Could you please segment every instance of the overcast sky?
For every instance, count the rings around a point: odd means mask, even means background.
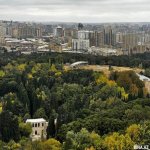
[[[0,0],[0,20],[7,20],[30,21],[52,21],[73,22],[127,22],[150,22],[150,0]]]

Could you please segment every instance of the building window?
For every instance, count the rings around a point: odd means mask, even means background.
[[[37,123],[35,123],[35,127],[37,127]]]
[[[44,126],[44,123],[42,123],[42,126]]]
[[[33,122],[32,127],[34,127],[34,123]]]
[[[37,135],[37,131],[35,129],[35,135]]]
[[[40,127],[40,123],[38,123],[38,127]]]

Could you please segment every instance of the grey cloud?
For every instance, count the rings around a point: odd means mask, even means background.
[[[3,5],[17,5],[15,6],[20,5],[37,5],[35,6],[42,5],[68,5],[83,4],[81,5],[93,4],[97,5],[98,4],[103,4],[101,5],[105,4],[109,5],[111,4],[115,5],[116,4],[130,4],[128,5],[132,4],[136,5],[138,3],[142,4],[144,3],[148,3],[149,5],[149,1],[147,0],[8,0],[10,1],[6,0],[0,0],[0,4]]]
[[[97,22],[101,22],[106,21],[104,22],[115,21],[150,21],[149,14],[150,16],[150,1],[148,0],[0,0],[0,15],[1,13],[0,19],[5,19],[26,20],[26,19],[30,20],[34,20],[38,21],[42,20],[49,21],[70,21]]]

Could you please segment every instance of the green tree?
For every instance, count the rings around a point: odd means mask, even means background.
[[[5,142],[9,142],[9,140],[13,139],[14,141],[18,141],[20,138],[19,129],[18,118],[11,113],[7,111],[3,111],[0,115],[0,140],[4,141]]]
[[[62,150],[62,147],[60,142],[52,138],[50,139],[49,139],[41,143],[42,149],[43,150]]]
[[[39,108],[35,113],[33,117],[34,118],[42,118],[47,119],[47,118],[44,108]]]
[[[145,145],[149,143],[150,143],[150,121],[144,121],[146,122],[142,123],[140,130],[140,136],[142,144],[146,144]]]
[[[20,123],[19,125],[19,129],[21,136],[29,137],[29,135],[30,135],[32,131],[32,127],[30,123]]]

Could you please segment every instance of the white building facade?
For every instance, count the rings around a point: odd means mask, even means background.
[[[89,31],[83,31],[85,30],[81,31],[78,31],[78,39],[89,39]]]
[[[72,39],[72,49],[77,51],[79,50],[83,51],[81,50],[88,50],[90,46],[89,37],[89,31],[78,31],[78,39]]]
[[[88,50],[89,46],[89,40],[81,39],[73,39],[72,42],[72,46],[73,50],[77,50],[75,51],[80,50]]]
[[[46,131],[48,126],[48,122],[46,122],[46,120],[42,118],[38,118],[40,119],[28,119],[27,118],[26,123],[30,123],[32,126],[32,132],[30,136],[32,140],[33,141],[37,140],[46,139],[47,135],[47,132]]]
[[[6,35],[6,26],[5,26],[2,24],[0,24],[0,37],[5,37]]]

